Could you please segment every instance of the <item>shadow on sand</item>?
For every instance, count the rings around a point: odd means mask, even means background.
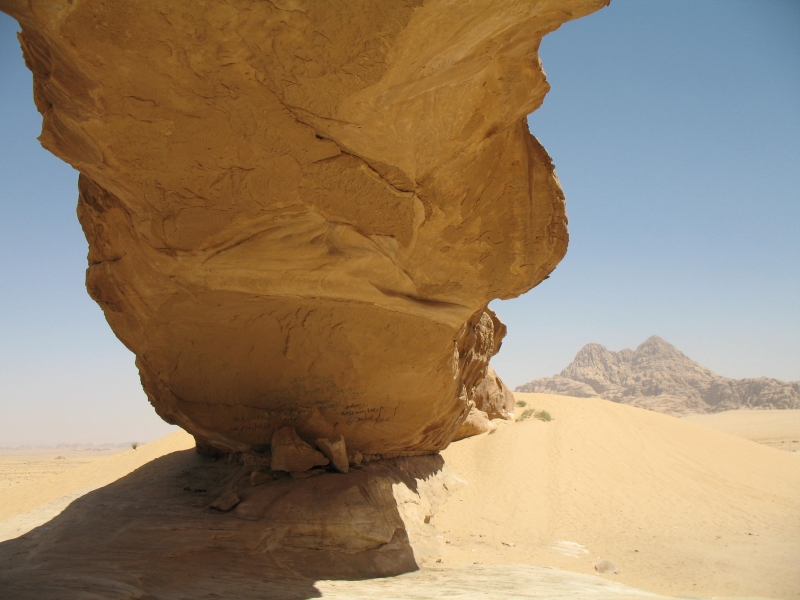
[[[299,481],[286,478],[255,488],[245,482],[251,469],[212,461],[188,449],[159,458],[114,483],[79,498],[54,519],[19,538],[0,544],[0,587],[3,597],[18,599],[215,598],[296,600],[321,597],[313,582],[322,579],[354,580],[397,575],[418,569],[391,487],[399,482],[416,492],[416,482],[439,472],[444,464],[439,456],[376,462],[346,475],[330,473]],[[235,489],[243,500],[232,512],[222,514],[207,507],[225,489]]]

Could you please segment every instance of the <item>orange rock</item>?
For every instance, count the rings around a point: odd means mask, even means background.
[[[488,432],[494,428],[486,413],[473,407],[470,411],[468,416],[457,431],[453,441],[458,441],[458,440]]]
[[[135,354],[143,386],[158,415],[192,433],[203,447],[229,452],[262,451],[281,427],[290,426],[308,440],[340,434],[366,455],[435,452],[447,446],[464,419],[505,329],[486,307],[492,299],[517,297],[543,280],[562,259],[568,245],[564,197],[549,156],[527,129],[527,115],[538,108],[549,88],[537,54],[541,38],[563,23],[602,8],[608,0],[483,0],[476,2],[343,2],[335,5],[297,0],[289,12],[269,2],[206,3],[187,10],[179,3],[42,0],[5,0],[1,7],[21,23],[20,41],[34,80],[34,99],[43,116],[42,145],[80,171],[78,215],[89,243],[87,286],[118,338]]]
[[[496,374],[493,368],[489,365],[485,379],[475,388],[474,401],[477,409],[486,413],[489,419],[499,418],[509,420],[515,408],[515,399],[511,391]]]

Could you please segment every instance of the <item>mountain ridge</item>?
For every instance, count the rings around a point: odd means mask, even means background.
[[[582,348],[568,366],[555,376],[539,378],[517,387],[516,392],[533,392],[584,397],[597,397],[673,415],[692,413],[710,413],[741,408],[784,409],[800,408],[800,382],[785,382],[767,377],[738,379],[724,377],[701,365],[661,338],[653,335],[633,350],[627,348],[614,353],[598,343],[589,343]]]

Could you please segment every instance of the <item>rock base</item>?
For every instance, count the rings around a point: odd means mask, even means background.
[[[265,472],[265,468],[206,458],[189,449],[160,458],[112,484],[83,496],[52,521],[17,539],[0,544],[0,588],[16,599],[55,597],[66,599],[86,597],[87,590],[102,598],[158,597],[201,597],[231,578],[239,579],[238,598],[259,591],[269,598],[269,581],[295,582],[310,597],[318,597],[310,581],[322,579],[355,579],[392,576],[416,570],[425,562],[434,562],[442,542],[433,525],[436,508],[459,481],[449,475],[439,455],[373,461],[344,474],[328,471],[314,477],[295,480],[287,475],[251,485],[252,471]],[[239,501],[226,512],[209,508],[217,500],[235,495]]]

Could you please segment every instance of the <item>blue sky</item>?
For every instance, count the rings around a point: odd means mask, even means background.
[[[567,256],[547,281],[521,298],[492,305],[510,328],[501,352],[492,363],[511,386],[560,371],[586,342],[598,342],[614,350],[636,346],[653,334],[659,335],[699,362],[725,376],[800,379],[800,2],[771,0],[727,0],[723,2],[614,0],[609,8],[562,27],[542,41],[541,56],[552,89],[541,108],[529,118],[530,128],[551,154],[567,198],[571,240]]]
[[[509,327],[509,334],[493,365],[511,387],[561,370],[584,344],[595,341],[615,350],[638,345],[653,333],[661,336],[699,362],[728,377],[770,376],[786,380],[800,380],[800,2],[789,0],[727,0],[723,2],[614,0],[609,8],[563,27],[543,40],[541,55],[552,89],[542,108],[530,118],[531,130],[551,153],[567,197],[571,239],[568,255],[549,279],[519,299],[492,304]],[[30,74],[23,65],[12,18],[0,14],[0,375],[0,446],[64,442],[145,441],[168,432],[142,393],[131,354],[116,340],[83,285],[87,246],[75,216],[77,173],[38,146],[41,120],[32,103]]]

